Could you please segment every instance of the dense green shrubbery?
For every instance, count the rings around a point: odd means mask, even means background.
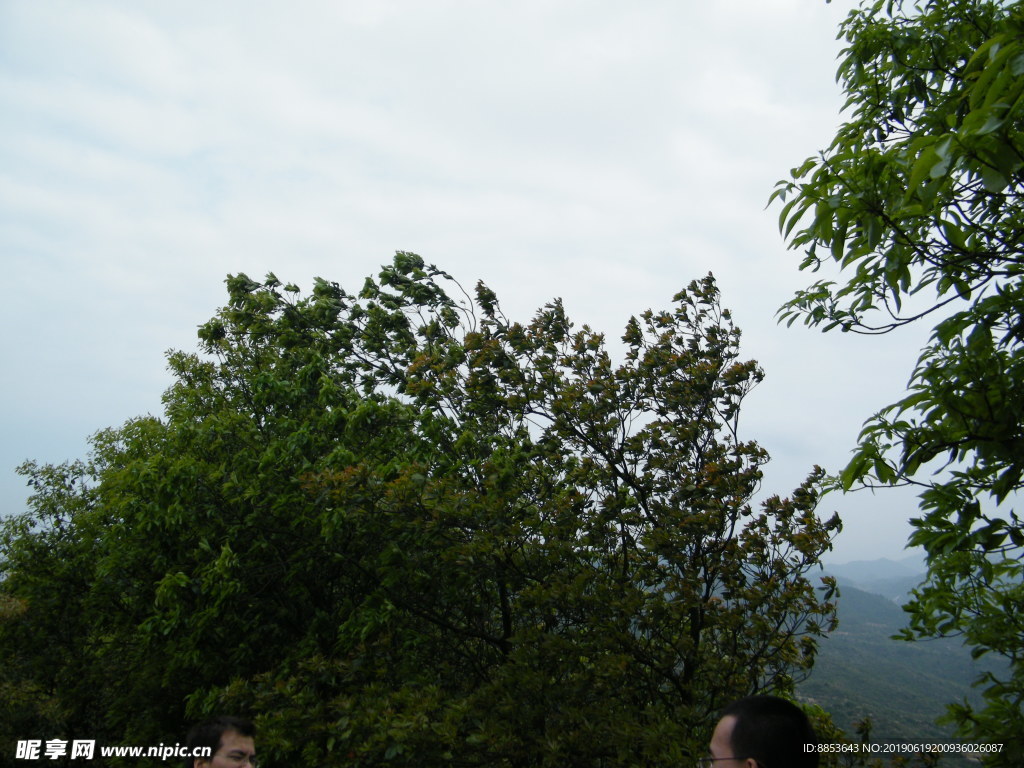
[[[166,394],[163,418],[145,417],[97,434],[88,463],[23,468],[35,489],[30,512],[3,527],[0,638],[6,738],[94,738],[109,744],[171,742],[189,720],[224,709],[256,716],[262,754],[284,764],[555,766],[666,765],[703,752],[717,708],[734,697],[761,689],[784,691],[811,665],[815,639],[832,621],[832,606],[805,579],[838,525],[815,517],[817,472],[787,500],[774,497],[751,509],[767,453],[737,433],[741,401],[763,374],[737,357],[738,338],[710,277],[691,284],[669,311],[643,314],[625,329],[625,362],[613,366],[601,336],[586,328],[574,332],[559,303],[546,306],[526,325],[506,321],[489,289],[478,285],[474,303],[453,301],[442,288],[447,276],[402,253],[356,297],[323,280],[304,298],[295,286],[230,277],[228,305],[201,329],[202,355],[170,354],[175,383]]]

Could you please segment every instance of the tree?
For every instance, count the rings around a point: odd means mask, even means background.
[[[0,619],[0,647],[18,661],[0,674],[17,691],[44,685],[56,701],[35,713],[40,727],[70,730],[85,722],[110,743],[165,743],[185,719],[227,709],[258,715],[261,751],[284,762],[350,765],[663,765],[703,751],[718,708],[731,698],[759,690],[788,691],[813,662],[814,639],[833,624],[830,581],[819,598],[807,577],[840,523],[815,516],[820,470],[788,499],[772,497],[753,507],[767,453],[739,436],[740,405],[763,373],[738,357],[738,336],[710,275],[677,295],[674,308],[629,321],[623,363],[614,366],[601,336],[586,327],[574,331],[559,302],[546,305],[526,326],[506,320],[492,291],[479,284],[474,299],[453,300],[451,279],[412,254],[402,253],[356,296],[320,279],[309,296],[271,276],[261,284],[241,275],[228,279],[230,303],[199,331],[204,355],[170,354],[175,383],[166,394],[164,418],[143,418],[97,435],[90,463],[65,467],[25,466],[36,489],[32,513],[8,525],[2,552],[2,594],[21,606]],[[38,648],[59,609],[39,595],[73,584],[63,608],[86,618],[61,647]],[[89,680],[101,703],[63,680]],[[53,566],[69,556],[73,572]],[[37,671],[43,653],[50,678]]]
[[[1019,735],[1024,732],[1024,571],[1021,564],[1024,530],[1013,505],[1019,497],[1024,469],[1024,323],[1024,208],[1024,3],[944,0],[911,3],[866,1],[846,18],[840,33],[846,42],[838,72],[850,114],[828,149],[792,171],[771,196],[784,202],[779,224],[791,247],[806,250],[801,269],[814,270],[831,265],[845,279],[818,281],[782,306],[782,320],[859,333],[887,333],[912,322],[932,323],[932,335],[911,376],[906,396],[867,420],[854,456],[839,478],[844,490],[867,484],[911,484],[920,487],[921,510],[909,543],[926,549],[928,580],[913,594],[907,638],[961,635],[977,657],[992,652],[1008,660],[1008,673],[983,677],[985,707],[954,704],[949,713],[967,741],[1005,742],[1007,749],[994,763],[1020,765],[1024,755]]]

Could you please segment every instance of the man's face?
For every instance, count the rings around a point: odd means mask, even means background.
[[[736,716],[729,715],[722,718],[718,723],[714,731],[709,747],[710,757],[716,758],[712,765],[716,768],[737,768],[741,765],[745,768],[757,768],[757,761],[751,758],[737,760],[731,745],[732,732],[736,722]]]
[[[239,733],[233,730],[226,730],[221,737],[220,746],[211,758],[196,760],[194,764],[198,768],[237,768],[243,765],[254,765],[256,756],[253,738]]]

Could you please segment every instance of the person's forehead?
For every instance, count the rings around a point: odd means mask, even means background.
[[[712,757],[727,757],[731,756],[731,736],[736,720],[735,716],[728,715],[719,720],[714,731],[709,747]]]
[[[221,737],[221,748],[223,752],[236,751],[244,751],[248,753],[252,752],[254,748],[254,741],[252,737],[243,735],[237,731],[233,730],[225,730]]]

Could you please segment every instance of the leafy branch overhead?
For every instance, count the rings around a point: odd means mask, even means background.
[[[1010,660],[1009,678],[981,680],[989,704],[981,712],[957,704],[950,712],[968,741],[1001,741],[1004,734],[1024,731],[1020,701],[1024,691],[1024,623],[1020,615],[1024,529],[1014,507],[1024,477],[1024,319],[1024,3],[971,0],[930,0],[920,3],[871,0],[850,13],[840,32],[846,43],[837,76],[845,91],[848,118],[827,150],[794,169],[771,196],[782,204],[779,226],[792,247],[804,251],[801,269],[833,273],[799,292],[779,310],[784,322],[861,333],[887,333],[911,322],[930,322],[933,334],[917,361],[905,396],[867,421],[854,456],[840,477],[845,490],[864,484],[912,484],[920,487],[921,511],[909,543],[924,546],[929,558],[929,579],[911,604],[910,638],[962,633],[979,654],[995,652]],[[1017,765],[1024,756],[1019,750],[996,759]]]
[[[0,615],[0,646],[8,659],[0,678],[10,691],[51,690],[56,697],[20,714],[20,726],[46,730],[59,720],[123,743],[164,738],[184,719],[226,709],[259,713],[262,752],[278,761],[329,765],[442,764],[505,766],[674,764],[703,752],[717,708],[732,698],[758,690],[788,691],[812,664],[816,638],[834,624],[831,582],[818,594],[808,577],[840,524],[816,516],[820,470],[790,496],[754,503],[768,454],[740,433],[741,403],[764,374],[739,356],[739,336],[710,276],[690,284],[666,311],[647,311],[626,325],[621,362],[613,362],[601,333],[573,326],[558,300],[545,306],[526,324],[507,319],[494,292],[479,284],[472,296],[415,254],[403,253],[356,294],[319,279],[308,295],[270,275],[262,283],[240,275],[228,279],[229,303],[200,330],[201,354],[173,353],[164,417],[143,418],[98,434],[89,464],[22,469],[36,486],[32,512],[4,527],[1,594],[17,608]],[[48,635],[68,610],[80,617],[73,633]]]
[[[852,271],[844,284],[824,280],[799,293],[781,310],[781,319],[868,333],[884,332],[959,303],[971,305],[1011,287],[1021,270],[1019,185],[1024,161],[1024,137],[1020,129],[1020,112],[1024,105],[1024,49],[1020,37],[1021,4],[944,0],[925,3],[920,14],[903,11],[903,3],[869,2],[849,15],[840,32],[847,42],[837,76],[844,85],[850,119],[841,126],[830,148],[792,171],[792,180],[779,182],[771,198],[783,201],[779,225],[793,247],[807,251],[801,268],[817,270],[830,262]],[[905,299],[918,297],[912,310],[904,310]],[[955,332],[956,320],[943,327],[944,334]]]

